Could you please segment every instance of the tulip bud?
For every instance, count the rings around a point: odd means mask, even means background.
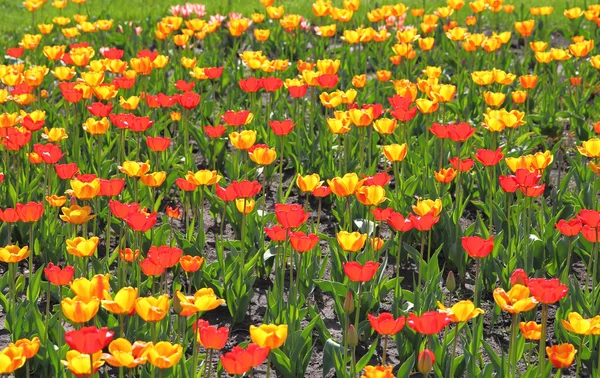
[[[456,289],[456,280],[453,272],[451,271],[450,271],[447,277],[446,282],[446,286],[449,292],[453,293]]]
[[[426,349],[419,353],[418,358],[418,369],[421,374],[427,375],[432,369],[434,365],[435,361],[435,356],[433,352],[427,349]]]
[[[351,292],[348,292],[346,297],[344,301],[343,307],[344,311],[348,314],[352,313],[354,310],[354,301],[353,296]]]
[[[350,325],[347,329],[347,333],[346,338],[347,336],[347,342],[349,346],[356,346],[358,343],[358,335],[354,325]]]
[[[525,286],[527,286],[528,281],[528,277],[526,273],[521,269],[519,268],[514,271],[510,278],[511,284],[511,286],[517,285],[517,284]]]

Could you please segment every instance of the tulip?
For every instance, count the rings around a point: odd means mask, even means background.
[[[124,315],[132,313],[134,309],[136,300],[138,295],[138,288],[126,287],[121,289],[115,294],[114,299],[108,296],[109,299],[103,299],[101,302],[102,307],[108,311],[114,314],[120,315]]]
[[[65,266],[62,270],[59,266],[55,266],[53,263],[49,263],[44,269],[45,276],[48,281],[49,282],[57,286],[61,286],[69,284],[73,278],[74,274],[74,266]]]
[[[423,314],[420,317],[413,313],[410,314],[407,320],[408,326],[418,333],[426,335],[433,335],[437,334],[443,330],[452,320],[443,312],[431,311]]]
[[[84,323],[90,321],[95,316],[99,309],[100,301],[98,298],[88,298],[77,296],[73,298],[66,298],[62,300],[61,307],[63,314],[70,320],[75,323]]]
[[[575,356],[578,352],[572,344],[568,343],[558,345],[554,345],[545,349],[547,355],[550,362],[558,369],[568,368],[573,363]],[[543,359],[545,360],[545,356]]]
[[[114,367],[125,367],[131,369],[146,363],[148,351],[154,346],[152,342],[147,343],[142,341],[136,341],[133,345],[127,340],[123,338],[113,340],[109,345],[108,348],[109,353],[103,353],[102,358],[110,365]]]
[[[176,344],[172,344],[168,342],[163,341],[156,344],[149,348],[147,354],[147,360],[154,366],[160,369],[167,369],[172,367],[178,363],[181,358],[183,354],[183,349],[181,345]]]
[[[102,359],[102,352],[98,351],[92,355],[83,354],[75,350],[69,350],[66,355],[66,360],[61,360],[61,363],[69,369],[74,375],[84,377],[89,377],[96,373],[100,367],[104,365],[104,361]]]
[[[385,196],[385,190],[382,186],[374,185],[369,186],[363,186],[359,188],[356,192],[356,196],[358,201],[364,205],[369,206],[378,206],[387,199]]]
[[[64,207],[61,209],[63,213],[60,217],[65,222],[76,225],[80,225],[94,218],[96,215],[89,215],[92,209],[88,206],[81,207],[77,205],[74,205],[70,207]]]
[[[66,239],[67,248],[67,252],[73,256],[82,257],[89,257],[93,255],[96,251],[99,244],[99,238],[94,236],[88,239],[81,237],[77,237],[73,239]]]
[[[519,328],[524,338],[528,340],[540,340],[541,336],[541,332],[542,326],[534,321],[527,322],[520,322]]]
[[[357,252],[361,250],[364,246],[367,238],[367,234],[361,234],[358,232],[354,232],[350,233],[346,231],[340,231],[336,236],[338,242],[343,251],[350,252]]]
[[[144,321],[149,322],[158,322],[164,318],[167,315],[169,307],[169,297],[166,293],[157,298],[153,297],[140,297],[135,300],[135,311]]]
[[[268,348],[263,348],[251,343],[247,346],[245,350],[238,346],[234,347],[231,352],[226,353],[220,357],[223,367],[229,374],[236,375],[242,375],[249,371],[252,367],[259,366],[266,359],[270,349]]]
[[[385,366],[387,349],[388,335],[394,335],[401,331],[404,327],[405,323],[405,319],[402,315],[395,320],[391,313],[381,313],[378,317],[368,314],[368,319],[371,326],[375,331],[381,335],[384,335],[384,341],[382,361],[382,365]]]
[[[250,335],[252,342],[262,348],[277,349],[282,346],[286,339],[288,334],[288,325],[263,324],[258,327],[251,325],[250,328]]]

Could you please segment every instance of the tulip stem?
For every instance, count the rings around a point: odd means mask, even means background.
[[[398,249],[395,263],[396,267],[395,272],[396,270],[395,280],[394,303],[395,311],[394,316],[398,316],[400,284],[400,267],[403,233],[398,231],[398,238],[397,236],[398,244]]]
[[[30,222],[30,226],[29,231],[30,231],[29,238],[29,256],[28,260],[29,278],[28,289],[29,295],[29,299],[32,303],[34,300],[34,298],[32,298],[32,281],[34,273],[33,257],[34,251],[34,245],[33,226],[33,222]]]
[[[49,315],[50,311],[51,293],[51,284],[49,280],[48,282],[47,288],[46,303],[45,323],[45,327],[44,331],[47,332],[46,336],[46,340],[50,339],[49,338],[50,333],[48,329]]]
[[[193,362],[191,367],[192,373],[191,377],[195,377],[195,375],[198,359],[198,344],[197,340],[199,313],[196,313],[195,326],[196,327],[192,326],[193,334],[192,340],[193,344]]]
[[[422,269],[424,252],[425,238],[426,233],[422,230],[421,235],[422,235],[421,240],[420,257],[418,263],[418,287],[415,292],[415,304],[416,312],[419,313],[420,307],[420,296],[422,281]]]
[[[204,221],[204,186],[200,186],[200,209],[201,213],[198,218],[199,218],[199,228],[200,244],[199,246],[201,251],[204,247],[205,236]],[[242,244],[243,246],[243,241]]]
[[[540,362],[539,365],[538,376],[543,376],[545,371],[545,364],[546,360],[545,353],[546,335],[548,314],[548,305],[544,303],[542,305],[541,336],[539,346],[539,351],[538,358]]]
[[[576,372],[575,377],[579,377],[579,373],[581,366],[581,356],[583,349],[584,335],[580,335],[580,341],[578,350],[576,354],[577,356],[576,368]]]
[[[283,201],[283,190],[282,186],[283,180],[283,164],[284,160],[285,142],[285,138],[282,136],[280,140],[281,151],[279,169],[279,177],[278,196],[278,200],[281,204]]]
[[[213,354],[214,348],[213,350],[212,348],[208,350],[207,362],[207,369],[208,367],[207,374],[207,378],[210,378],[212,374],[212,366]]]
[[[387,349],[388,343],[388,336],[387,334],[383,336],[383,349],[382,362],[382,366],[385,366],[386,362]]]
[[[517,314],[512,314],[511,330],[509,348],[509,360],[511,371],[511,376],[516,378],[516,363],[515,358],[516,356],[515,351],[516,353],[517,330]]]
[[[456,356],[456,350],[458,342],[459,332],[459,328],[461,327],[457,324],[455,328],[455,333],[453,343],[452,356],[450,364],[449,376],[453,376],[454,365],[454,361]]]
[[[271,355],[269,352],[267,360],[266,374],[266,378],[270,378],[270,370],[271,362],[270,364],[271,359]]]
[[[90,378],[94,377],[94,371],[93,354],[91,353],[89,354],[90,368]]]

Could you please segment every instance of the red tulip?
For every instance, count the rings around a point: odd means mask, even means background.
[[[193,191],[197,189],[198,185],[191,183],[183,178],[177,178],[175,181],[176,184],[181,190],[186,191]]]
[[[149,214],[141,211],[131,211],[127,216],[125,220],[130,227],[136,231],[146,232],[156,224],[157,218],[157,213],[153,212]]]
[[[568,292],[568,289],[566,285],[561,283],[559,279],[555,278],[551,279],[537,278],[533,278],[528,280],[528,287],[530,290],[532,296],[540,302],[544,304],[553,304],[564,298]]]
[[[303,232],[291,232],[290,235],[290,243],[293,249],[298,252],[302,253],[311,251],[319,242],[319,237],[316,235],[311,233],[307,235]]]
[[[378,208],[373,208],[375,209],[371,209],[372,214],[373,214],[376,221],[383,222],[387,221],[388,219],[392,214],[394,212],[392,208],[384,208],[386,209]]]
[[[484,239],[478,236],[468,236],[462,238],[461,242],[463,247],[466,251],[469,256],[473,258],[483,258],[490,254],[493,250],[494,246],[494,240],[492,236],[488,239]]]
[[[188,91],[182,94],[178,97],[178,101],[181,106],[186,109],[192,109],[196,107],[199,103],[200,99],[200,95],[196,93]]]
[[[305,96],[307,92],[308,88],[308,87],[307,83],[303,85],[299,86],[288,86],[287,88],[289,93],[292,98],[301,98]]]
[[[157,100],[160,105],[161,108],[169,108],[173,106],[177,103],[178,103],[182,95],[180,94],[175,94],[171,96],[163,93],[159,93],[157,96]],[[188,92],[191,93],[193,92]]]
[[[451,140],[455,142],[464,142],[471,137],[475,133],[476,129],[471,127],[467,122],[461,122],[457,124],[450,124],[448,127],[448,135]]]
[[[220,359],[224,369],[231,375],[242,375],[249,371],[252,367],[256,367],[263,363],[270,351],[268,348],[262,348],[252,343],[247,346],[245,350],[239,346],[235,346],[231,351],[225,354],[221,355]]]
[[[393,211],[387,218],[388,225],[398,232],[407,232],[413,229],[414,226],[410,218],[406,218],[400,213]]]
[[[278,225],[275,225],[269,228],[265,226],[264,230],[265,232],[269,238],[273,241],[278,242],[282,242],[286,240],[287,233],[287,229],[284,228]]]
[[[198,340],[201,345],[206,349],[210,349],[219,350],[223,349],[226,344],[229,334],[229,329],[226,327],[219,327],[207,325],[209,326],[199,327],[199,331]]]
[[[219,124],[220,125],[212,126],[204,126],[203,128],[206,134],[211,138],[219,138],[224,134],[227,129],[223,125]]]
[[[250,77],[246,79],[242,79],[238,82],[239,86],[244,92],[249,93],[254,93],[261,89],[262,87],[262,81],[253,77]]]
[[[46,164],[55,164],[65,155],[59,147],[53,144],[49,143],[44,145],[40,144],[34,144],[34,152],[39,155]]]
[[[600,228],[600,211],[586,209],[582,209],[576,216],[582,223],[582,224],[587,225],[590,227],[596,228]]]
[[[101,49],[101,52],[104,57],[112,60],[119,59],[123,58],[124,54],[124,50],[119,49],[114,47],[110,47],[112,48]]]
[[[362,109],[371,109],[373,113],[373,119],[376,119],[380,117],[383,113],[383,107],[381,104],[377,103],[373,104],[364,104],[362,105]]]
[[[375,331],[381,335],[394,335],[402,330],[404,326],[406,321],[405,317],[401,316],[396,319],[393,318],[395,317],[390,313],[385,312],[376,317],[368,313],[368,319],[371,326]]]
[[[226,202],[231,202],[238,198],[234,187],[234,186],[230,185],[230,186],[226,188],[222,188],[220,185],[216,184],[215,190],[218,197],[222,200]]]
[[[66,342],[70,348],[76,350],[81,353],[90,355],[102,350],[113,340],[114,332],[105,327],[99,329],[94,326],[90,326],[88,327],[84,327],[78,330],[74,330],[65,332],[64,337]]]
[[[338,75],[335,75],[323,74],[317,77],[317,81],[320,87],[324,89],[330,89],[335,87],[338,83],[339,79]]]
[[[352,262],[344,263],[343,266],[344,272],[349,279],[354,282],[367,282],[373,278],[377,271],[380,265],[378,262],[368,261],[363,265],[355,261],[350,261]]]
[[[66,266],[62,269],[58,266],[54,265],[53,263],[49,263],[44,269],[45,276],[48,281],[57,286],[60,286],[69,284],[73,278],[74,274],[74,266]]]
[[[515,178],[516,177],[511,175],[507,176],[500,175],[499,178],[499,183],[502,189],[507,193],[514,193],[519,188],[519,184],[516,182]]]
[[[536,172],[531,172],[527,169],[518,169],[515,173],[514,178],[515,182],[521,187],[531,187],[536,186],[541,179],[541,175]]]
[[[87,105],[87,110],[95,117],[108,117],[111,113],[113,109],[113,107],[112,103],[104,104],[101,102],[95,102],[88,106]]]
[[[541,196],[544,192],[545,188],[545,184],[541,185],[537,185],[528,187],[520,187],[521,192],[526,196],[529,197],[536,197]]]
[[[237,127],[242,126],[250,122],[253,116],[249,110],[243,110],[237,111],[227,110],[221,118],[227,125],[233,127]]]
[[[109,202],[109,209],[118,219],[125,220],[129,214],[129,213],[138,211],[140,205],[137,203],[126,204],[122,203],[117,200],[112,200],[112,198]]]
[[[183,80],[178,80],[175,84],[176,89],[177,89],[184,92],[190,91],[194,88],[195,84],[195,82],[194,81],[190,82],[189,83]]]
[[[330,194],[331,194],[331,188],[327,186],[323,186],[323,185],[314,189],[312,193],[315,197],[317,197],[321,198],[326,197]]]
[[[275,120],[273,121],[269,121],[269,125],[275,134],[275,135],[280,136],[285,136],[289,134],[294,128],[296,124],[291,121],[293,120],[287,120],[279,121]]]
[[[219,78],[222,74],[224,70],[224,67],[207,67],[209,68],[204,68],[204,74],[210,79],[214,79]]]
[[[111,84],[117,88],[120,89],[131,89],[135,83],[135,78],[118,77],[113,80]]]
[[[388,97],[388,101],[390,104],[392,108],[398,108],[405,109],[405,110],[409,108],[413,101],[411,96],[404,96],[397,94],[392,97]]]
[[[54,167],[57,174],[61,179],[65,180],[73,178],[78,171],[79,170],[76,164],[77,163],[68,163],[66,164],[55,164]]]
[[[7,223],[15,223],[19,221],[19,216],[15,208],[7,208],[5,209],[0,209],[0,221]]]
[[[386,186],[391,180],[391,176],[386,172],[381,172],[379,173],[378,173],[373,176],[368,176],[363,179],[363,186],[374,186],[372,185],[381,186]]]
[[[308,220],[310,214],[304,211],[303,207],[301,205],[293,204],[275,204],[275,211],[276,217],[279,223],[285,228],[295,228],[299,227]]]
[[[152,109],[161,107],[161,103],[159,100],[158,96],[154,95],[145,94],[144,99],[149,108],[154,108]],[[167,105],[169,104],[165,102],[163,102]],[[165,100],[169,101],[169,98]],[[172,98],[175,99],[176,101],[176,98]]]
[[[262,189],[261,184],[257,181],[241,180],[243,181],[234,181],[229,185],[235,193],[237,198],[249,198],[253,197],[259,193]]]
[[[519,284],[523,286],[528,286],[528,279],[529,281],[527,274],[523,269],[519,268],[518,267],[513,273],[510,278],[511,285],[513,286],[517,284]]]
[[[445,328],[451,321],[447,314],[442,312],[434,311],[430,311],[418,316],[413,313],[410,314],[407,321],[409,327],[416,331],[418,333],[428,335],[433,335],[437,334]]]
[[[166,150],[169,147],[171,140],[170,138],[162,137],[154,137],[148,136],[146,139],[147,146],[148,146],[150,150],[157,152],[161,152]]]
[[[134,116],[130,119],[131,123],[128,125],[128,129],[134,132],[142,133],[148,130],[154,123],[154,121],[150,120],[150,118],[146,116],[139,117],[135,116]]]
[[[172,267],[176,265],[183,254],[183,251],[177,247],[161,246],[160,247],[152,246],[148,252],[147,257],[149,259],[156,264],[164,268],[168,268]]]
[[[496,149],[498,150],[478,149],[475,156],[476,160],[480,162],[483,166],[495,166],[498,162],[504,158],[504,155],[501,148]]]
[[[22,117],[21,121],[21,125],[24,127],[28,130],[32,132],[40,130],[44,125],[46,120],[41,119],[43,120],[34,121],[33,118],[29,115],[24,116],[26,117]]]
[[[472,159],[462,159],[462,160],[457,157],[453,157],[455,158],[449,158],[448,160],[450,164],[451,164],[453,168],[462,172],[466,172],[470,170],[473,166],[474,164],[474,160]]]
[[[438,222],[440,218],[434,216],[431,212],[423,216],[417,216],[411,213],[409,218],[414,228],[420,231],[428,231]]]
[[[598,242],[600,238],[600,229],[598,228],[594,228],[587,225],[584,225],[581,230],[581,233],[584,238],[588,241],[594,243]]]
[[[0,173],[0,183],[1,183],[3,182],[5,177],[4,173]]]
[[[437,138],[441,139],[445,139],[449,138],[449,130],[448,126],[439,124],[437,123],[433,123],[430,129],[429,129],[431,133],[433,133]]]
[[[109,119],[114,126],[120,129],[128,129],[130,125],[133,121],[134,116],[135,115],[127,113],[115,114],[110,113],[112,114],[109,114]]]
[[[100,179],[100,196],[114,197],[119,195],[123,189],[125,184],[125,180],[120,178],[114,178],[109,180],[105,179]]]
[[[158,51],[152,51],[145,49],[143,50],[142,50],[137,53],[137,57],[140,58],[146,57],[149,58],[150,61],[154,61],[158,55]]]
[[[30,131],[22,132],[15,128],[7,128],[5,138],[0,138],[0,142],[10,151],[18,151],[24,146],[28,144],[31,138],[32,134]]]
[[[30,202],[26,204],[22,204],[18,203],[16,205],[16,211],[19,217],[20,221],[27,223],[36,222],[40,219],[43,214],[44,210],[44,206],[42,202],[37,203],[35,202]]]
[[[283,80],[279,78],[275,77],[269,77],[267,78],[263,78],[261,79],[262,83],[261,84],[263,89],[268,92],[273,92],[277,90],[283,86]]]
[[[140,267],[142,271],[145,275],[150,277],[153,276],[159,276],[163,274],[165,270],[165,268],[158,264],[150,258],[147,258],[141,261],[140,262]]]
[[[12,47],[6,49],[6,55],[16,59],[20,58],[23,54],[24,52],[24,48],[22,47]]]

